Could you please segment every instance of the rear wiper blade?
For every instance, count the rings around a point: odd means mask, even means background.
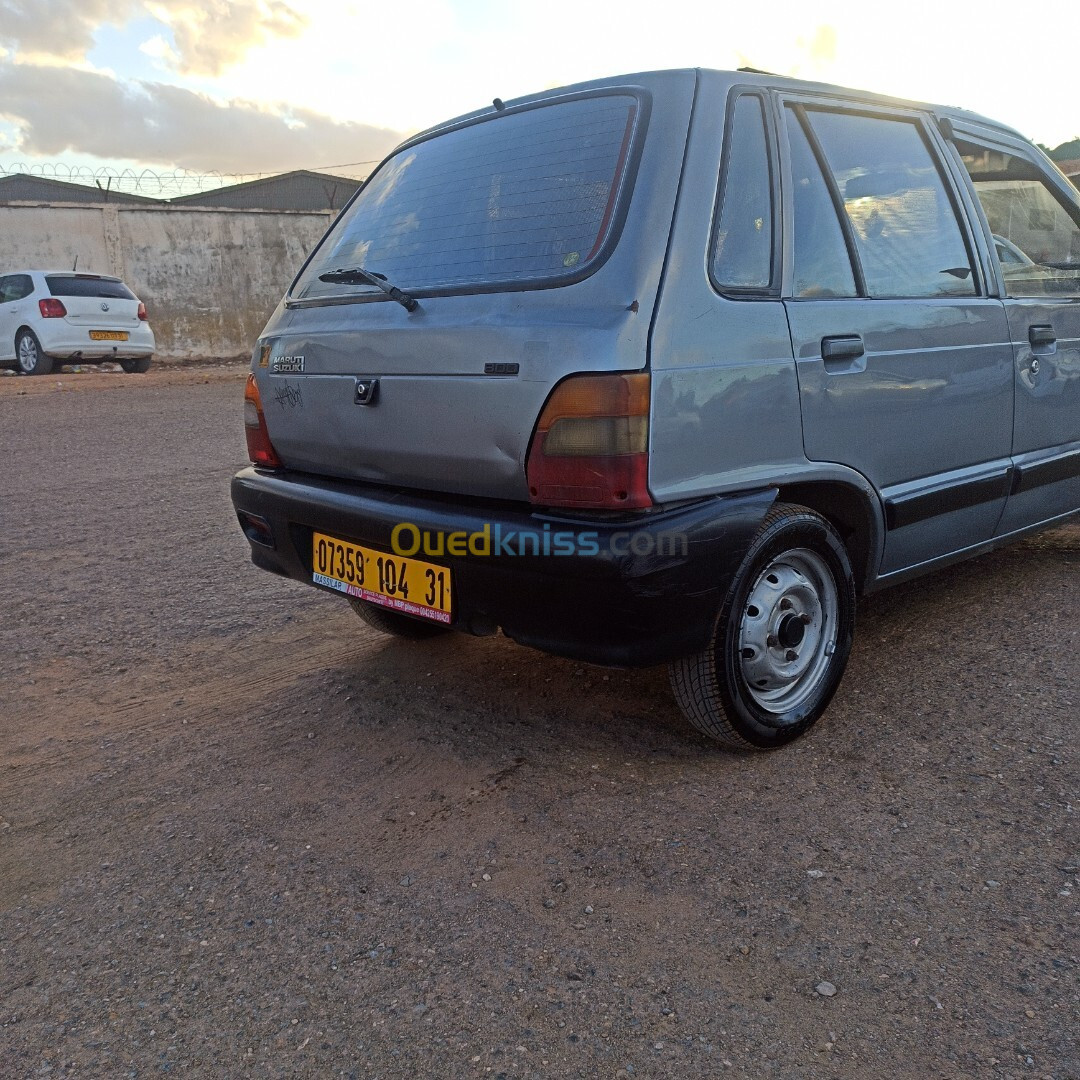
[[[362,283],[376,287],[411,312],[419,306],[417,300],[396,287],[388,283],[384,275],[370,272],[361,267],[353,267],[333,270],[319,275],[319,280],[330,283]]]

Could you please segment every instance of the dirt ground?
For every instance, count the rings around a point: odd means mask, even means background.
[[[485,1077],[1080,1078],[1080,844],[1076,725],[1080,671],[1080,526],[1074,524],[860,603],[855,653],[829,715],[805,740],[772,755],[731,755],[699,738],[677,714],[663,669],[612,672],[545,657],[498,638],[402,643],[369,631],[340,599],[253,569],[228,500],[228,478],[243,462],[242,367],[234,363],[129,375],[95,372],[0,380],[0,1076],[7,1077]]]

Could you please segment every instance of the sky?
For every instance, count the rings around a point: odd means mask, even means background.
[[[970,109],[1009,124],[1051,148],[1080,134],[1080,2],[1069,0],[1022,5],[976,5],[918,0],[890,6],[834,0],[756,3],[609,0],[366,0],[0,0],[0,173],[26,169],[62,179],[122,174],[130,191],[133,178],[206,177],[202,184],[304,168],[362,177],[404,137],[441,121],[503,99],[597,77],[668,67],[756,68]]]

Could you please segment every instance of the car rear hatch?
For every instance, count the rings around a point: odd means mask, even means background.
[[[72,325],[104,330],[130,331],[139,325],[139,301],[129,288],[118,279],[93,274],[46,274],[46,286],[53,297],[61,300],[67,313],[64,321]]]
[[[636,371],[646,367],[649,326],[660,283],[696,82],[693,70],[593,84],[521,101],[453,122],[407,143],[380,166],[314,252],[261,337],[254,363],[270,438],[286,468],[417,489],[527,500],[525,463],[536,420],[553,386],[574,372]],[[323,274],[360,267],[418,301],[413,312],[358,276],[324,280]]]

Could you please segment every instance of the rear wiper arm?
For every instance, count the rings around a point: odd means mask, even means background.
[[[411,312],[418,308],[418,301],[398,288],[388,283],[384,275],[369,272],[361,267],[353,267],[333,270],[319,275],[319,280],[330,283],[362,283],[376,287]]]

